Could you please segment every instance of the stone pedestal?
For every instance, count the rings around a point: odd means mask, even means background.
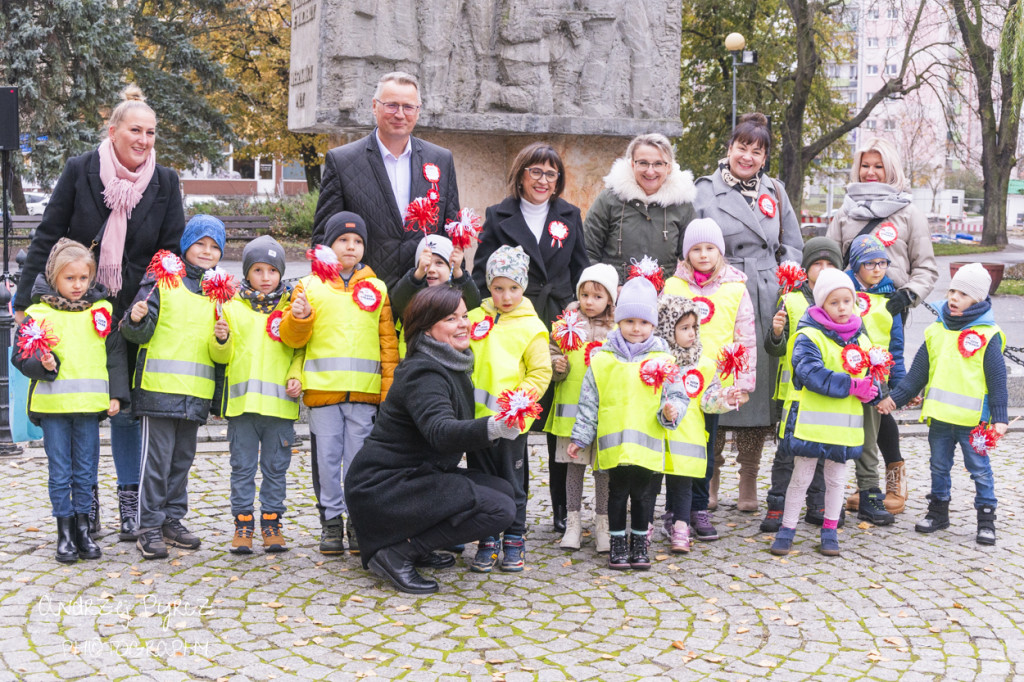
[[[669,0],[573,0],[440,0],[430,3],[404,0],[293,0],[289,130],[335,134],[339,144],[366,134],[374,127],[370,101],[379,76],[400,69],[418,77],[424,107],[414,134],[453,150],[462,204],[480,211],[506,197],[506,177],[511,160],[524,145],[539,140],[552,144],[561,154],[567,173],[565,198],[585,211],[602,187],[601,179],[634,135],[651,131],[677,137],[682,128],[679,117],[679,77],[681,6]]]

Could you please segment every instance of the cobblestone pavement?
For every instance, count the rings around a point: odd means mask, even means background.
[[[894,527],[876,529],[851,523],[841,533],[842,557],[829,559],[816,554],[817,530],[800,524],[795,556],[775,558],[767,552],[770,538],[758,532],[758,516],[735,511],[736,468],[729,456],[716,520],[723,537],[684,556],[671,555],[663,538],[652,547],[653,569],[646,573],[614,572],[595,556],[589,536],[580,552],[561,551],[549,524],[545,466],[534,453],[526,573],[481,575],[466,570],[473,545],[456,567],[436,573],[442,591],[423,599],[397,593],[360,568],[357,557],[322,557],[316,550],[319,529],[310,489],[308,451],[294,456],[286,533],[292,550],[284,554],[240,557],[227,553],[232,527],[228,511],[228,458],[218,443],[206,443],[194,466],[189,526],[203,538],[203,548],[192,552],[172,549],[170,560],[146,562],[114,533],[113,467],[105,448],[101,469],[104,509],[103,559],[64,567],[53,560],[55,529],[46,496],[46,462],[39,451],[0,461],[2,501],[7,518],[0,548],[0,680],[107,679],[344,679],[358,678],[507,680],[756,679],[875,679],[880,680],[1011,679],[1024,674],[1023,533],[1018,520],[1024,435],[1012,433],[1002,441],[994,459],[1000,502],[997,547],[976,546],[970,481],[960,465],[955,472],[952,528],[927,537],[911,528],[923,514],[927,475],[927,443],[919,435],[904,440],[911,477],[911,500]],[[770,454],[766,451],[760,493],[763,500]]]

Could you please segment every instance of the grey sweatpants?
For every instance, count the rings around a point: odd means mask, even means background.
[[[141,416],[143,450],[142,448],[137,522],[139,531],[161,527],[167,519],[183,519],[188,510],[187,489],[188,476],[196,451],[199,422],[182,419]]]
[[[309,415],[310,432],[315,440],[314,463],[312,470],[314,489],[324,519],[328,520],[342,516],[347,510],[343,486],[343,477],[353,459],[371,432],[378,406],[361,403],[338,403],[330,405],[310,408]]]

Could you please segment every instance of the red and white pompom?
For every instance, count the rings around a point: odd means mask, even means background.
[[[586,326],[578,310],[568,310],[562,312],[552,326],[554,337],[563,353],[577,350],[582,348],[587,338]]]
[[[658,392],[666,382],[670,383],[679,380],[681,373],[681,369],[677,365],[670,361],[662,359],[648,359],[641,363],[640,370],[640,379],[644,384],[653,388]]]
[[[18,333],[17,348],[22,359],[27,359],[38,352],[41,356],[45,356],[56,346],[60,339],[53,331],[52,327],[48,321],[33,319],[21,326]]]
[[[958,335],[958,348],[961,354],[965,358],[970,358],[986,345],[986,337],[982,334],[972,329],[965,329]]]
[[[591,341],[586,346],[584,350],[584,360],[585,366],[589,367],[591,363],[592,354],[599,348],[603,346],[603,342],[597,341]]]
[[[436,184],[440,181],[441,173],[439,167],[435,164],[431,163],[427,163],[423,165],[423,174],[425,179],[432,184]]]
[[[283,310],[274,310],[268,317],[266,329],[267,334],[272,340],[280,342],[281,341],[280,328],[281,321],[283,317]]]
[[[843,369],[852,376],[857,375],[862,373],[870,367],[870,358],[868,353],[858,345],[850,343],[842,349],[841,354]]]
[[[325,283],[339,279],[340,275],[340,264],[336,254],[328,245],[320,244],[312,248],[308,249],[305,256],[310,260],[312,273],[316,275],[321,281]]]
[[[100,338],[106,338],[110,333],[112,329],[112,318],[110,312],[105,308],[96,308],[92,313],[92,320],[94,329]]]
[[[362,280],[353,287],[353,299],[359,308],[365,311],[374,312],[381,305],[383,298],[381,291],[369,280]]]
[[[450,221],[445,225],[445,229],[454,247],[466,250],[476,241],[479,241],[479,236],[482,230],[482,220],[472,208],[464,207],[459,212],[457,221]]]
[[[569,229],[567,225],[560,221],[552,221],[548,227],[548,233],[552,238],[551,247],[555,247],[556,243],[557,243],[558,248],[562,248],[563,242],[569,235]]]
[[[749,371],[749,353],[747,347],[740,343],[735,342],[724,345],[721,349],[718,361],[718,369],[723,379],[730,377],[738,378],[739,374]]]
[[[970,442],[972,447],[979,456],[988,456],[997,443],[1000,437],[993,427],[983,421],[970,432]]]
[[[185,266],[183,262],[178,256],[167,250],[159,250],[152,258],[146,270],[146,275],[154,279],[158,287],[165,288],[175,288],[180,284],[180,280],[185,274]]]
[[[781,263],[778,267],[776,273],[777,280],[781,289],[781,294],[784,295],[789,293],[798,287],[807,280],[807,273],[799,264],[794,261],[788,260]]]
[[[439,211],[437,203],[426,197],[419,197],[410,202],[407,208],[404,218],[406,231],[423,231],[426,235],[428,232],[428,228],[434,225],[438,221]]]
[[[892,355],[886,348],[879,346],[873,346],[868,350],[868,354],[870,369],[870,374],[872,378],[881,383],[887,382],[888,378],[895,363]]]
[[[205,272],[201,285],[204,293],[215,303],[222,304],[234,297],[238,290],[238,286],[234,277],[221,267],[218,266]]]
[[[500,409],[496,416],[499,421],[503,421],[508,426],[515,426],[522,432],[526,427],[526,419],[536,419],[542,412],[542,406],[537,402],[538,396],[534,390],[520,388],[513,390],[505,390],[499,395],[497,402]]]
[[[663,273],[657,260],[645,255],[639,262],[635,259],[631,259],[631,265],[629,271],[628,279],[632,279],[636,277],[643,277],[649,280],[654,286],[656,290],[660,293],[664,286],[664,282]]]

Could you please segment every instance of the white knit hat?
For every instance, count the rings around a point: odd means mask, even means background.
[[[657,291],[652,283],[646,277],[634,277],[626,282],[619,294],[616,305],[614,319],[617,324],[625,319],[639,319],[647,321],[656,326],[658,322],[658,304]]]
[[[984,301],[988,298],[992,280],[990,275],[981,263],[970,263],[959,268],[952,278],[948,288],[958,290],[978,302]]]
[[[821,271],[818,276],[813,288],[814,301],[816,306],[821,307],[829,295],[835,290],[843,288],[848,288],[855,296],[855,289],[853,281],[845,271],[830,268]]]
[[[724,238],[720,227],[715,220],[708,218],[698,218],[693,220],[686,226],[683,237],[682,252],[681,258],[685,260],[693,246],[702,243],[710,243],[716,246],[724,258],[725,252]]]
[[[581,292],[583,285],[587,282],[593,282],[598,284],[605,288],[609,294],[611,303],[615,304],[618,292],[618,274],[615,267],[608,264],[599,263],[588,267],[582,272],[576,288],[576,293],[577,299],[581,299]]]

